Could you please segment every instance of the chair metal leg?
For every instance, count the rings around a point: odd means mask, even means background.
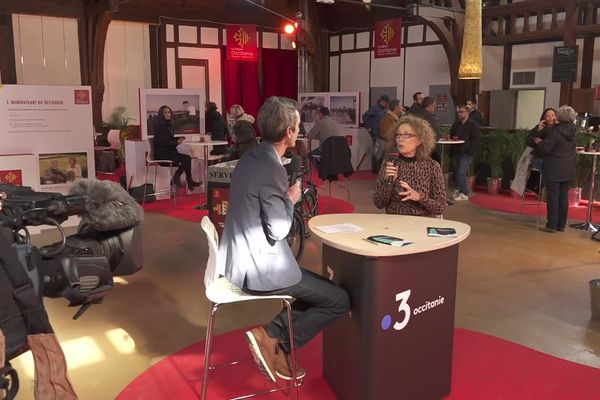
[[[293,321],[293,317],[291,305],[290,301],[286,299],[282,299],[287,309],[288,321],[289,334],[290,348],[290,354],[291,370],[292,378],[290,381],[289,390],[292,395],[291,391],[294,391],[294,399],[298,400],[298,390],[299,386],[297,382],[296,360],[295,345],[294,340]]]
[[[146,170],[144,184],[144,192],[142,205],[145,205],[146,196],[147,186],[146,187],[148,177],[148,173],[149,165],[146,165]]]
[[[205,350],[204,371],[204,375],[202,383],[202,392],[201,399],[205,400],[207,395],[208,382],[208,378],[210,366],[210,357],[212,349],[213,330],[216,317],[216,313],[218,309],[219,304],[214,303],[210,302],[210,312],[207,327],[207,332],[205,342]]]
[[[176,206],[176,200],[177,186],[173,184],[174,175],[173,170],[174,167],[172,165],[170,168],[169,166],[170,178],[169,184],[170,186],[170,194],[173,196],[174,206]]]

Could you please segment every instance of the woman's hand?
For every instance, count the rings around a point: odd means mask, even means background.
[[[538,144],[543,141],[542,140],[542,139],[537,137],[532,140],[536,143],[534,144]]]
[[[543,120],[541,120],[540,123],[539,123],[537,128],[538,132],[542,131],[545,127],[545,121]]]
[[[412,200],[414,201],[418,201],[422,198],[421,197],[420,193],[413,189],[412,189],[408,183],[404,181],[400,181],[400,186],[404,191],[399,192],[399,195],[402,196],[402,201]]]
[[[387,161],[386,163],[384,175],[386,179],[390,177],[396,178],[398,173],[398,166],[393,163],[394,162]]]

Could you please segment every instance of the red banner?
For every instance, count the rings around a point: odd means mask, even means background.
[[[255,26],[243,25],[226,25],[227,43],[227,60],[232,61],[250,61],[257,62],[258,60],[257,35]]]
[[[401,53],[401,19],[395,19],[393,20],[377,21],[375,24],[375,39],[374,58],[378,58],[399,57]]]
[[[23,185],[22,178],[22,171],[20,170],[0,170],[0,183],[4,183],[13,184],[18,186],[22,186]]]

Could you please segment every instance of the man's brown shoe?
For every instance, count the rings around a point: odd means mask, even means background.
[[[261,372],[265,377],[273,382],[276,382],[274,362],[276,355],[276,351],[278,350],[277,339],[270,337],[264,329],[263,327],[259,327],[246,332],[246,336],[249,343],[249,348],[253,355],[253,357]]]
[[[291,365],[289,357],[281,348],[277,347],[275,355],[274,362],[275,372],[278,377],[285,380],[292,380],[292,376]],[[296,364],[296,375],[297,379],[301,379],[305,377],[306,373],[305,369],[301,367]]]

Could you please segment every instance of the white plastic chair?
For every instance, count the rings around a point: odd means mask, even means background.
[[[210,359],[212,347],[213,332],[217,310],[219,305],[246,301],[269,300],[281,300],[287,309],[289,327],[290,347],[290,359],[292,378],[288,385],[265,391],[239,396],[232,399],[239,399],[248,398],[284,390],[290,390],[290,395],[295,392],[295,398],[298,399],[298,389],[302,384],[302,379],[296,379],[296,357],[294,347],[294,341],[291,304],[294,298],[286,295],[275,295],[257,296],[246,293],[223,277],[224,271],[223,263],[218,256],[218,235],[212,221],[205,215],[201,221],[201,225],[207,237],[209,253],[204,279],[206,296],[210,302],[209,317],[207,325],[205,348],[204,373],[202,385],[202,400],[206,400],[208,385],[208,376],[209,370],[240,363],[242,360],[235,361],[215,366],[210,366]]]
[[[168,192],[173,197],[174,205],[176,205],[176,187],[173,182],[174,175],[173,170],[176,166],[174,161],[170,160],[158,160],[154,158],[154,153],[153,138],[148,137],[149,151],[148,149],[146,160],[146,170],[144,184],[144,195],[142,204],[145,204],[147,192],[148,171],[150,167],[155,167],[154,182],[154,193],[147,193],[150,195],[164,193]],[[168,167],[170,175],[169,189],[157,190],[156,186],[158,169],[160,167]]]

